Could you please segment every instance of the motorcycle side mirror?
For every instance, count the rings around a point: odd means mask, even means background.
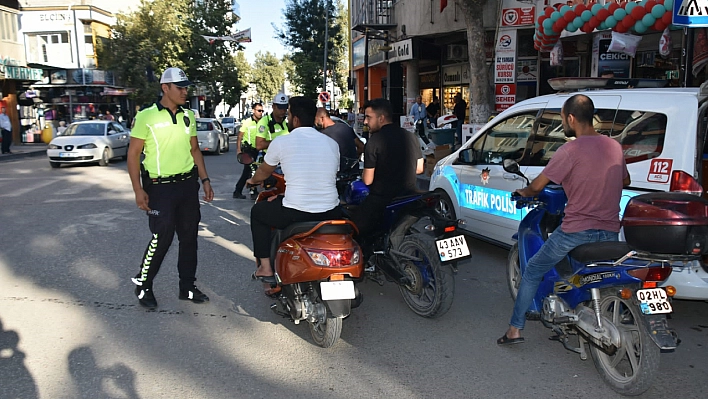
[[[529,184],[530,186],[530,182],[528,178],[520,171],[520,167],[517,161],[513,159],[504,159],[502,165],[503,168],[506,172],[517,175],[525,179],[528,186]]]
[[[518,162],[512,159],[504,159],[503,162],[503,168],[506,172],[519,175],[520,173],[520,168]]]

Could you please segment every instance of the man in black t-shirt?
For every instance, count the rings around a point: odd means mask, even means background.
[[[328,111],[321,106],[317,111],[315,119],[315,127],[323,133],[336,141],[339,147],[340,157],[340,172],[344,172],[350,169],[359,169],[358,161],[359,155],[364,151],[364,145],[359,139],[353,129],[344,123],[338,123],[331,119]]]
[[[440,115],[439,116],[440,109],[440,105],[438,97],[434,96],[432,101],[426,108],[428,118],[430,126],[437,127],[437,119]]]
[[[458,120],[455,126],[456,130],[457,144],[458,146],[462,145],[462,126],[465,120],[467,109],[467,103],[462,97],[461,93],[458,92],[454,97],[455,103],[453,112]]]
[[[394,197],[416,191],[416,176],[424,171],[423,156],[416,137],[410,132],[392,124],[392,106],[388,100],[380,98],[371,101],[365,107],[365,117],[364,124],[368,127],[371,134],[364,151],[364,170],[362,176],[362,181],[369,186],[369,194],[356,211],[352,218],[359,229],[360,236],[371,232],[376,224],[383,214],[386,207]]]

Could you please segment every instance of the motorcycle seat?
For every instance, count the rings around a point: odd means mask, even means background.
[[[317,225],[321,221],[315,221],[311,222],[301,222],[292,224],[288,226],[280,232],[280,242],[294,235],[308,231]],[[319,234],[351,234],[353,231],[351,224],[341,224],[337,225],[327,224],[320,227],[316,232]]]
[[[590,263],[600,261],[606,261],[615,260],[621,258],[631,251],[631,249],[626,242],[616,241],[607,241],[605,242],[597,242],[584,244],[577,247],[570,252],[570,256],[577,261],[584,263]]]

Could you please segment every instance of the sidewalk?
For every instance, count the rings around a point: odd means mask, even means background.
[[[10,147],[11,154],[0,154],[0,162],[12,161],[27,157],[46,156],[47,144],[41,143],[33,144],[29,143],[21,144],[23,143],[17,144],[13,143]]]

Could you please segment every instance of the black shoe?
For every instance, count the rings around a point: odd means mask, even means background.
[[[237,199],[246,199],[246,196],[242,195],[244,194],[241,194],[234,192],[232,196],[232,198]]]
[[[178,298],[181,300],[189,300],[195,303],[199,303],[208,302],[209,300],[208,296],[201,292],[196,286],[192,286],[192,288],[188,290],[184,290],[180,289]]]
[[[157,303],[155,297],[151,288],[144,288],[139,286],[135,288],[135,294],[137,297],[140,305],[146,308],[157,308]]]
[[[258,196],[258,192],[254,190],[251,190],[250,193],[250,199],[252,200],[256,200]]]

